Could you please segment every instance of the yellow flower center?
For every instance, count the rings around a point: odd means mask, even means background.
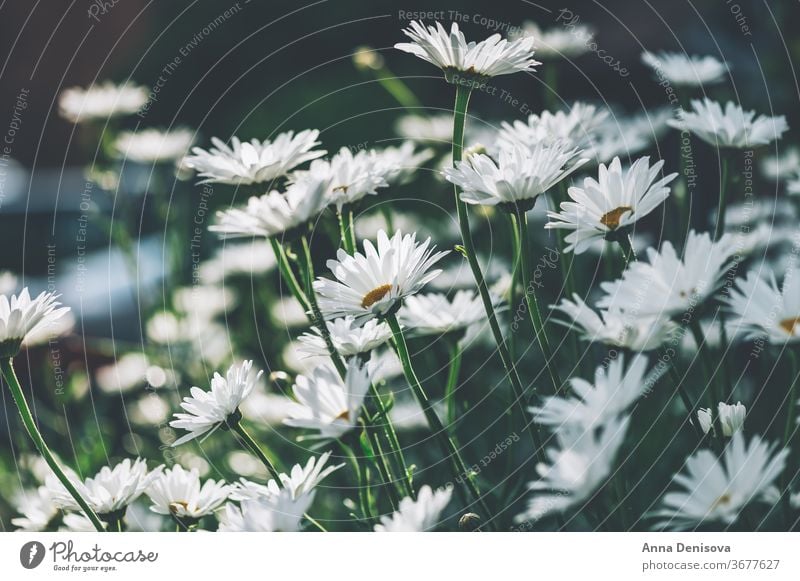
[[[727,505],[731,503],[732,497],[728,493],[724,493],[714,502],[712,506],[712,510],[717,508],[722,505]]]
[[[347,422],[351,421],[350,420],[350,415],[349,410],[344,411],[334,418],[334,421],[339,420],[343,420]]]
[[[349,187],[348,185],[341,185],[333,188],[332,192],[341,192],[345,194],[347,194]]]
[[[368,292],[363,298],[361,302],[362,308],[368,308],[370,307],[382,299],[392,290],[392,284],[384,284]]]
[[[783,320],[779,322],[780,327],[786,331],[790,335],[794,335],[795,330],[800,323],[800,316],[797,317],[789,318]]]
[[[174,501],[169,504],[169,510],[173,515],[177,514],[182,507],[185,511],[188,507],[188,502],[184,501]]]
[[[633,212],[633,208],[629,206],[621,206],[604,214],[600,219],[600,223],[612,230],[618,229],[622,216],[627,212]]]

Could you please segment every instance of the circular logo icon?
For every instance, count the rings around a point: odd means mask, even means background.
[[[30,541],[23,545],[20,551],[20,561],[23,567],[27,569],[33,569],[40,565],[45,556],[45,548],[43,544],[37,541]]]

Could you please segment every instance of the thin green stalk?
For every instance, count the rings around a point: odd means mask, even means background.
[[[525,407],[525,392],[507,346],[495,312],[491,296],[475,252],[466,205],[460,198],[458,187],[454,185],[454,194],[464,251],[477,286],[503,366],[511,384],[516,402],[525,417],[527,413]],[[471,91],[469,87],[457,85],[454,112],[454,122],[452,152],[453,164],[462,159],[465,122]],[[535,449],[536,456],[541,461],[545,460],[536,428],[531,421],[527,426]]]
[[[391,314],[385,317],[392,331],[395,344],[406,378],[425,415],[430,428],[448,458],[454,477],[454,483],[462,485],[462,489],[467,500],[471,497],[484,513],[486,520],[490,519],[491,513],[472,477],[471,471],[467,467],[454,443],[447,433],[425,392],[414,371],[403,333],[395,315]]]
[[[445,393],[445,397],[447,409],[447,424],[452,436],[455,437],[455,426],[457,419],[457,405],[456,394],[462,357],[462,351],[457,340],[453,340],[451,348],[450,361],[447,381]]]
[[[308,313],[310,310],[308,299],[302,290],[294,274],[283,246],[274,238],[269,238],[278,264],[279,270],[285,283],[289,288],[290,291],[302,306],[304,312]]]
[[[244,428],[239,421],[229,427],[238,435],[244,447],[256,456],[266,468],[270,475],[276,482],[279,486],[283,486],[279,474],[279,473],[270,459],[266,455],[260,447]]]
[[[627,269],[630,265],[631,261],[638,261],[638,257],[635,251],[630,234],[621,234],[615,239],[622,250],[625,269]]]
[[[358,488],[359,505],[363,518],[371,522],[375,519],[371,509],[371,504],[369,491],[370,487],[365,468],[359,460],[353,449],[353,439],[357,443],[358,436],[354,432],[344,437],[351,442],[347,443],[343,440],[339,440],[339,444],[343,451],[350,461],[353,470],[356,474],[359,483]]]
[[[14,370],[13,359],[3,357],[0,361],[0,369],[5,380],[9,387],[25,427],[37,450],[73,498],[93,524],[97,531],[104,532],[105,528],[99,518],[78,491],[59,465],[43,438],[38,429]]]
[[[797,401],[798,367],[798,356],[790,345],[787,349],[791,363],[790,388],[787,415],[783,437],[783,446],[788,447],[789,443],[796,428],[794,428],[796,423],[795,412]]]
[[[409,109],[420,108],[421,104],[415,95],[402,80],[395,76],[387,67],[384,66],[374,72],[376,77],[387,92],[403,107]]]
[[[719,196],[718,205],[718,212],[714,235],[715,242],[720,239],[725,231],[726,212],[727,202],[728,160],[724,151],[720,153],[721,161],[721,175]]]
[[[554,388],[554,393],[560,393],[562,382],[555,366],[555,361],[537,299],[531,280],[532,266],[530,262],[530,254],[527,218],[526,213],[520,209],[515,216],[516,224],[519,230],[519,238],[521,260],[523,292],[527,303],[529,315],[536,337],[545,360],[545,366]]]
[[[707,360],[706,355],[707,350],[703,331],[698,318],[693,318],[689,324],[694,339],[697,346],[696,359],[699,359],[706,380],[709,393],[710,406],[709,407],[713,421],[715,433],[720,440],[724,440],[723,434],[718,411],[718,403],[721,401],[717,392],[714,373]]]
[[[356,251],[356,245],[353,224],[353,212],[345,207],[340,210],[337,210],[337,217],[339,226],[341,242],[342,246],[349,255],[354,255]]]

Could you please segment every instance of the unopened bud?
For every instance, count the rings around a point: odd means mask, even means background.
[[[461,517],[458,524],[460,529],[467,532],[473,532],[478,531],[481,525],[481,518],[478,514],[470,512],[463,515]]]
[[[380,54],[371,47],[367,46],[361,46],[356,49],[352,57],[354,65],[360,70],[368,70],[366,69],[377,70],[383,68],[384,64],[384,59]]]

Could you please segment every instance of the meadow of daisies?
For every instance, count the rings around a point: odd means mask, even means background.
[[[329,145],[319,130],[300,127],[261,139],[209,138],[188,127],[122,129],[153,97],[145,86],[105,82],[61,92],[58,113],[74,125],[94,157],[85,174],[114,201],[112,213],[94,207],[87,220],[105,231],[134,287],[142,340],[93,344],[99,363],[57,371],[60,397],[49,401],[55,370],[31,362],[81,329],[57,291],[33,295],[12,272],[0,275],[0,367],[14,453],[3,486],[12,529],[31,531],[434,531],[793,530],[800,519],[797,392],[800,286],[795,269],[800,243],[800,155],[786,143],[787,121],[757,104],[717,101],[714,95],[729,82],[729,65],[714,57],[648,51],[641,56],[669,101],[635,117],[601,104],[568,101],[509,119],[483,120],[470,109],[471,96],[494,95],[505,74],[557,79],[560,58],[591,51],[592,31],[586,27],[542,30],[530,23],[510,35],[467,40],[456,24],[414,21],[398,32],[394,51],[356,50],[352,64],[391,93],[400,106],[393,144],[378,148]],[[386,62],[411,59],[452,95],[452,112],[429,112],[414,94],[414,85],[390,74]],[[136,226],[146,219],[162,223],[163,284],[145,286]],[[696,191],[697,158],[713,159],[714,191]],[[133,196],[128,168],[145,168],[144,196]],[[713,199],[713,212],[697,212],[694,196]],[[122,407],[124,423],[107,420]]]

